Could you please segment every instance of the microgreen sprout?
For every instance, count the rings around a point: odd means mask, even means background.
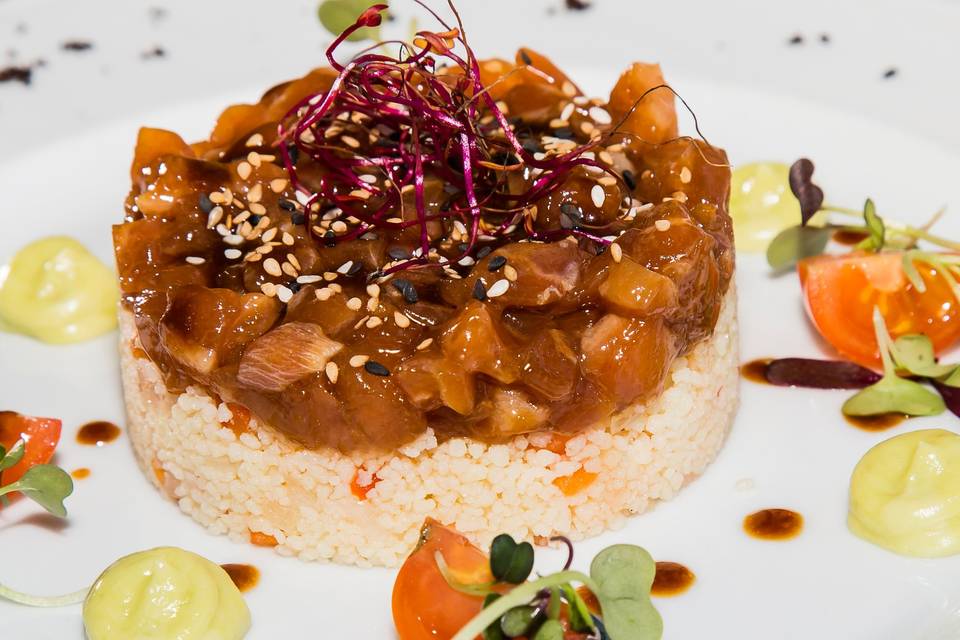
[[[537,640],[563,640],[565,627],[559,622],[566,605],[566,618],[570,630],[587,634],[591,640],[658,640],[662,634],[662,620],[650,600],[650,591],[656,570],[654,561],[646,551],[634,545],[615,545],[600,552],[591,563],[589,575],[567,568],[555,573],[527,582],[533,562],[533,548],[527,543],[517,543],[510,535],[502,534],[491,544],[490,571],[499,578],[497,584],[465,585],[453,582],[442,555],[438,553],[436,559],[441,573],[452,587],[462,592],[484,597],[483,609],[454,636],[453,640],[472,640],[480,635],[485,640],[497,640],[522,636]],[[596,598],[603,616],[593,614],[574,584],[584,585]],[[495,586],[510,584],[507,578],[516,578],[522,573],[525,577],[504,593],[492,591]],[[524,569],[513,574],[515,566]]]
[[[842,410],[844,414],[854,416],[866,416],[893,413],[898,413],[914,416],[938,415],[946,409],[943,398],[921,384],[905,378],[901,378],[897,373],[897,363],[894,359],[895,348],[879,310],[875,308],[873,316],[874,327],[883,367],[883,376],[879,381],[855,394],[844,403]],[[912,349],[907,352],[906,360],[915,363],[918,350]]]

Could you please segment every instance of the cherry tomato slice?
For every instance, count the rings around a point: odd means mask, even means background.
[[[3,472],[0,481],[4,485],[17,481],[30,467],[49,462],[53,455],[61,434],[61,421],[56,419],[32,417],[9,411],[0,411],[0,443],[8,452],[18,440],[23,439],[25,443],[24,456],[17,464]],[[9,498],[20,494],[8,494]]]
[[[394,621],[400,640],[449,640],[482,609],[483,598],[464,594],[451,588],[438,569],[435,556],[438,551],[442,554],[452,576],[459,582],[465,584],[490,584],[493,580],[487,556],[459,533],[429,518],[422,527],[419,545],[401,567],[395,582],[392,598],[392,608]]]
[[[926,285],[926,290],[922,294],[911,284],[902,267],[903,253],[854,253],[840,256],[819,256],[801,261],[798,270],[808,315],[821,336],[843,356],[860,364],[876,368],[880,361],[872,320],[874,306],[879,309],[892,336],[921,333],[929,337],[938,353],[960,340],[960,320],[958,316],[958,303],[946,279],[929,265],[917,264],[917,268]]]

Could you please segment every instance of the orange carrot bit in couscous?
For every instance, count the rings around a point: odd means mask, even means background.
[[[571,496],[576,494],[590,486],[594,482],[597,477],[597,473],[587,472],[582,467],[570,475],[555,478],[552,483],[559,488],[564,495]]]
[[[551,436],[550,440],[543,448],[559,455],[564,455],[566,450],[566,444],[574,435],[570,434],[554,432]]]
[[[376,485],[381,479],[374,473],[372,474],[371,479],[367,485],[360,485],[360,469],[357,469],[351,481],[350,486],[351,493],[359,500],[367,500],[367,495]]]
[[[256,546],[269,547],[273,547],[278,545],[277,539],[272,535],[260,532],[250,531],[250,543]]]

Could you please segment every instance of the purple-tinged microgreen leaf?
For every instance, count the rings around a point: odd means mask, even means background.
[[[828,227],[801,226],[797,225],[783,230],[772,240],[767,249],[766,256],[768,264],[776,271],[781,271],[793,268],[801,259],[822,254],[832,235],[833,229]]]
[[[785,358],[771,361],[764,372],[766,380],[771,384],[779,386],[791,386],[826,389],[861,389],[879,381],[882,376],[871,370],[851,362],[843,361],[833,361],[799,358]]]
[[[813,162],[806,158],[800,158],[792,164],[789,170],[789,183],[792,192],[800,204],[801,212],[801,225],[804,226],[820,209],[824,199],[824,194],[821,188],[812,183],[814,168]]]
[[[932,380],[932,383],[944,401],[948,410],[960,418],[960,387],[935,380]]]
[[[878,346],[883,364],[883,378],[874,384],[862,390],[847,400],[842,408],[844,415],[863,416],[899,413],[914,416],[938,415],[944,411],[946,407],[942,397],[918,383],[898,376],[892,354],[893,344],[879,310],[874,307],[873,320]]]

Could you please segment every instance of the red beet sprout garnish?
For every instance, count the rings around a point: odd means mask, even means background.
[[[826,389],[861,389],[869,386],[880,380],[882,376],[871,370],[851,362],[796,358],[785,358],[771,361],[765,366],[764,377],[769,383],[779,386],[793,386]]]
[[[564,536],[554,536],[550,538],[550,542],[562,542],[567,548],[568,552],[568,556],[562,570],[565,571],[569,569],[572,564],[574,552],[574,548],[571,540]]]
[[[933,379],[931,382],[942,398],[948,410],[960,418],[960,388],[945,384],[937,380]]]
[[[479,63],[468,43],[459,15],[450,3],[458,25],[453,28],[418,0],[446,30],[439,32],[419,31],[412,43],[400,43],[396,57],[369,48],[344,64],[336,59],[336,49],[356,30],[380,25],[384,3],[369,7],[325,51],[330,64],[339,74],[328,91],[304,98],[279,124],[279,151],[306,215],[309,232],[330,245],[359,238],[378,229],[402,230],[417,226],[419,232],[418,246],[411,257],[391,263],[373,276],[381,276],[408,268],[429,266],[448,268],[469,257],[479,242],[518,240],[553,241],[572,235],[607,246],[606,227],[536,229],[534,204],[558,188],[570,171],[581,165],[620,177],[585,153],[597,146],[597,139],[560,155],[537,158],[524,147],[505,115],[480,80]],[[427,210],[428,177],[441,180],[449,199],[437,211]],[[302,178],[290,152],[293,147],[311,162],[312,178]],[[520,172],[527,187],[518,194],[507,189],[510,172]]]

